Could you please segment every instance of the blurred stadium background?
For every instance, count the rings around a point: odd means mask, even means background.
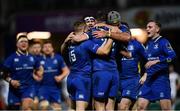
[[[4,59],[15,50],[15,35],[19,32],[45,31],[49,31],[51,34],[51,39],[55,45],[56,51],[60,52],[59,51],[61,44],[69,32],[72,31],[72,26],[73,22],[81,18],[86,15],[93,15],[99,10],[116,10],[120,12],[123,21],[127,22],[130,26],[130,28],[144,28],[145,24],[146,24],[147,20],[152,19],[158,20],[162,25],[162,31],[161,35],[163,35],[168,38],[177,54],[177,58],[175,62],[174,61],[175,66],[175,70],[180,74],[180,57],[179,59],[180,51],[180,39],[179,35],[180,29],[180,0],[0,0],[0,60],[2,63]],[[178,96],[180,98],[180,90]]]

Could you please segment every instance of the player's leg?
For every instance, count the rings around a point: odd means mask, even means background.
[[[102,111],[102,110],[104,111],[106,107],[106,104],[105,103],[108,98],[109,87],[112,77],[109,73],[110,72],[104,71],[97,71],[93,73],[93,96],[95,103],[95,109],[98,110]]]
[[[33,100],[34,104],[33,109],[36,110],[38,110],[39,106],[39,99],[38,95],[40,86],[40,83],[39,82],[35,82],[35,86],[34,84],[35,89],[35,93],[34,102]]]
[[[48,110],[50,106],[50,104],[48,100],[40,100],[39,107],[40,110]]]
[[[165,111],[170,111],[171,109],[171,100],[169,99],[163,99],[161,100],[160,101],[160,105],[162,110]]]
[[[56,111],[58,111],[62,109],[61,106],[61,90],[60,89],[56,89],[53,88],[49,89],[49,101],[51,104],[51,108]]]
[[[139,77],[132,77],[134,78],[130,78],[121,80],[122,96],[122,98],[119,104],[119,110],[128,110],[132,109],[132,108],[134,104],[137,99],[138,93],[140,86],[139,81]]]
[[[49,88],[42,86],[40,86],[38,95],[39,101],[39,109],[42,110],[48,110],[50,106],[49,97]],[[48,89],[48,90],[47,91],[47,89]]]
[[[106,110],[114,110],[115,104],[115,98],[114,97],[112,98],[108,98],[108,101],[106,105]]]
[[[95,110],[100,111],[105,111],[105,100],[100,98],[94,98],[94,104]]]
[[[33,109],[36,110],[38,109],[39,105],[39,100],[37,96],[34,98],[33,105],[34,103]]]
[[[115,98],[116,98],[118,94],[119,84],[119,75],[118,71],[114,70],[115,71],[110,71],[108,72],[110,76],[108,77],[111,77],[111,81],[109,85],[108,100],[107,104],[106,105],[106,110],[114,110],[115,106]]]
[[[140,111],[145,111],[147,109],[149,102],[150,101],[144,98],[138,98],[137,105],[137,110]]]
[[[61,111],[62,109],[60,104],[58,103],[51,103],[51,107],[53,111]]]
[[[8,110],[20,110],[20,106],[21,102],[19,97],[17,93],[14,93],[18,91],[16,90],[17,91],[12,91],[10,88],[8,96]]]
[[[118,105],[118,110],[129,110],[131,103],[132,103],[130,99],[126,98],[122,98],[120,103]]]
[[[10,89],[8,95],[8,110],[20,110],[20,107],[21,101],[18,94],[18,90],[14,90]]]
[[[89,101],[90,102],[91,86],[91,78],[89,77],[85,77],[81,75],[77,76],[74,82],[75,83],[73,83],[76,88],[76,110],[82,110],[82,111],[86,109],[88,105]]]
[[[138,96],[137,105],[137,109],[138,111],[142,111],[146,110],[149,104],[150,100],[153,100],[154,96],[152,93],[151,85],[146,85],[149,84],[145,82],[141,88],[140,89]]]
[[[33,99],[31,98],[23,98],[22,101],[22,110],[32,110],[33,108]]]
[[[69,94],[70,101],[68,102],[70,102],[69,107],[70,109],[68,110],[72,110],[72,111],[76,109],[76,98],[75,100],[76,96],[76,89],[74,85],[72,84],[75,82],[72,82],[76,80],[74,78],[76,77],[70,74],[72,73],[70,73],[67,78],[67,82],[66,80],[67,86],[67,90]]]
[[[153,83],[152,88],[153,88],[153,92],[157,99],[160,100],[160,105],[162,110],[166,110],[167,111],[171,110],[171,94],[170,81],[168,79],[170,78],[163,78],[163,79],[159,77],[160,78],[156,78],[158,79]]]
[[[35,93],[34,86],[30,86],[26,88],[21,91],[22,93],[22,109],[25,110],[32,110],[34,105],[33,102],[34,104],[33,100]]]
[[[88,106],[88,102],[84,101],[76,101],[76,111],[85,111],[86,107]]]

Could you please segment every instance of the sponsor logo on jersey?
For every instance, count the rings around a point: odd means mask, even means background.
[[[45,61],[40,61],[40,64],[43,65],[45,64]]]
[[[19,60],[20,59],[16,58],[15,57],[14,62],[19,62]]]
[[[84,99],[84,95],[83,94],[79,94],[78,98],[80,99]]]
[[[59,62],[55,59],[53,62],[53,64],[57,64]]]
[[[158,49],[158,44],[155,44],[154,47],[154,49]]]
[[[32,57],[30,57],[30,61],[33,62],[34,62],[34,58]]]

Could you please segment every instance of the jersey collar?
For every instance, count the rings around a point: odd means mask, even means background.
[[[54,58],[55,54],[53,53],[50,57],[51,59]],[[44,53],[43,55],[43,58],[46,59],[47,59],[47,57]]]
[[[163,36],[158,35],[160,36],[158,36],[154,38],[151,39],[155,42],[156,42]]]
[[[19,56],[24,55],[29,56],[27,55],[29,54],[27,50],[24,54],[21,50],[17,49],[16,54]]]

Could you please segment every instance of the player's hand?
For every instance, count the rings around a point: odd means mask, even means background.
[[[10,83],[14,88],[18,88],[20,86],[20,82],[17,80],[11,80]]]
[[[161,61],[157,60],[151,60],[153,61],[148,61],[145,65],[146,70],[147,69],[151,67],[151,66],[156,64]]]
[[[60,76],[55,76],[54,78],[56,81],[58,83],[62,81],[62,77]]]
[[[43,68],[42,64],[36,72],[38,76],[42,77],[44,73],[44,66]]]
[[[127,51],[121,50],[120,53],[122,55],[129,59],[130,58],[132,58],[132,53]]]
[[[93,32],[93,36],[95,36],[97,38],[107,37],[107,36],[109,32],[107,31],[95,31]]]
[[[144,74],[139,81],[140,84],[144,84],[145,80],[146,82],[147,77],[147,73],[144,73]]]
[[[74,32],[71,32],[65,40],[64,42],[67,43],[72,40],[72,39],[75,35],[74,36]]]
[[[33,76],[34,80],[39,81],[41,81],[43,78],[43,76],[38,76],[37,74],[33,74]]]

